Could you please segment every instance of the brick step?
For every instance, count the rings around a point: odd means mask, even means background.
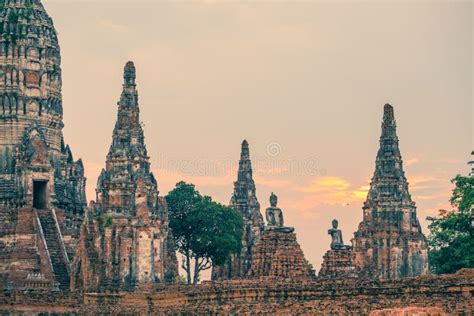
[[[59,288],[62,290],[67,290],[69,287],[70,277],[67,268],[67,261],[63,254],[61,247],[60,232],[59,232],[54,218],[51,210],[38,210],[38,214],[43,231],[44,236],[48,249],[55,279],[59,284]]]

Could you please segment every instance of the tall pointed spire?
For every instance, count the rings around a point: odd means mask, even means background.
[[[241,194],[236,194],[245,199],[247,199],[246,193],[248,193],[248,190],[255,195],[255,184],[253,178],[252,171],[252,167],[250,157],[249,146],[248,141],[244,140],[241,146],[241,151],[239,165],[238,175],[238,179],[236,183],[238,182],[240,187],[245,188],[244,192]]]
[[[143,179],[149,187],[152,196],[150,197],[151,203],[156,203],[156,182],[150,171],[150,164],[144,139],[144,133],[140,123],[138,101],[138,94],[135,81],[136,77],[136,70],[133,62],[129,61],[124,68],[124,76],[123,90],[118,105],[117,121],[113,133],[113,139],[107,157],[106,168],[99,178],[97,191],[99,200],[106,210],[109,208],[115,212],[121,213],[123,212],[135,214],[136,210],[135,203],[135,195],[133,182],[139,177]],[[112,189],[122,191],[121,196],[122,201],[119,203],[110,197]]]
[[[372,180],[368,196],[367,203],[372,203],[373,201],[390,200],[396,199],[411,202],[411,198],[408,189],[408,185],[403,168],[403,163],[399,147],[399,141],[396,132],[396,124],[393,107],[389,104],[385,104],[384,109],[384,114],[382,124],[382,131],[380,139],[380,147],[377,153],[375,171]]]
[[[426,239],[422,233],[416,212],[416,206],[408,191],[408,183],[403,170],[403,164],[400,152],[393,107],[387,103],[384,107],[384,114],[382,124],[382,131],[380,139],[380,147],[377,154],[375,170],[367,197],[363,207],[363,220],[360,224],[353,241],[355,256],[355,264],[363,274],[381,278],[395,278],[428,274],[428,252]]]
[[[138,100],[138,94],[135,81],[136,79],[136,70],[133,62],[129,61],[124,68],[124,80],[122,93],[118,105],[117,121],[113,133],[113,141],[108,155],[115,155],[119,154],[126,155],[139,155],[146,156],[147,154],[146,147],[144,141],[144,136],[143,129],[140,122],[140,114]]]
[[[91,206],[94,213],[100,215],[90,219],[88,229],[83,230],[82,240],[92,239],[94,247],[103,243],[110,245],[104,249],[94,249],[99,255],[99,259],[89,256],[90,250],[85,248],[85,244],[80,245],[76,260],[85,260],[89,266],[98,261],[101,265],[98,271],[89,272],[79,268],[74,272],[74,276],[79,283],[78,287],[91,288],[102,286],[110,290],[124,289],[131,290],[141,284],[152,284],[158,282],[171,281],[178,276],[177,262],[173,248],[168,223],[168,213],[166,203],[157,190],[157,182],[150,169],[150,164],[145,145],[143,131],[139,118],[138,95],[136,88],[136,70],[132,61],[125,64],[123,89],[118,105],[117,121],[113,133],[113,141],[106,159],[106,167],[102,171],[97,182],[97,201]],[[95,273],[94,277],[82,278],[81,273]],[[104,221],[108,225],[95,231]]]
[[[124,86],[135,86],[136,72],[135,66],[133,62],[132,61],[128,61],[130,62],[127,62],[124,68]]]
[[[212,279],[220,279],[224,279],[238,277],[246,277],[251,267],[252,259],[252,248],[258,240],[264,228],[263,218],[260,211],[260,205],[256,196],[256,187],[253,178],[249,147],[248,141],[244,140],[241,146],[241,150],[237,180],[234,184],[234,191],[229,206],[240,212],[243,218],[244,224],[244,231],[242,243],[242,250],[239,256],[232,256],[227,265],[223,266],[213,267]]]
[[[129,60],[126,64],[124,68],[124,72],[123,79],[124,77],[123,89],[120,100],[118,104],[119,106],[119,111],[129,110],[130,111],[138,111],[138,93],[136,89],[136,70],[133,62]]]
[[[247,141],[248,140],[243,140],[241,147],[241,160],[249,160],[250,158],[249,149],[249,145]]]

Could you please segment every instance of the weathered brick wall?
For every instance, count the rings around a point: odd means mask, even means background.
[[[324,278],[332,278],[346,276],[356,276],[355,268],[353,262],[353,253],[351,249],[329,249],[323,257],[323,262],[318,276]]]
[[[388,315],[472,315],[474,311],[474,270],[466,270],[455,275],[429,276],[399,280],[378,281],[354,279],[320,280],[301,282],[265,278],[261,279],[207,283],[196,286],[159,286],[132,293],[98,294],[86,294],[82,297],[76,293],[66,297],[58,293],[42,292],[23,293],[13,295],[6,292],[0,298],[0,314],[25,311],[34,312],[74,312],[91,315],[99,313],[155,314],[226,314],[230,313],[243,314],[329,314]]]
[[[0,273],[3,277],[5,287],[23,288],[27,280],[28,275],[38,273],[43,275],[50,284],[54,284],[54,278],[48,260],[46,249],[38,229],[37,218],[37,214],[35,210],[31,208],[27,208],[15,209],[7,207],[0,207],[1,218],[5,221],[0,222]]]
[[[265,230],[258,241],[252,249],[252,264],[249,274],[253,277],[264,277],[268,276],[273,277],[308,279],[311,277],[308,268],[305,263],[305,258],[302,250],[296,239],[296,234],[288,231],[277,231]]]

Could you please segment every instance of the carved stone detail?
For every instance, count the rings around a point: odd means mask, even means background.
[[[264,222],[260,210],[260,205],[256,196],[256,187],[253,178],[248,142],[245,139],[242,143],[237,180],[234,184],[234,191],[229,206],[235,209],[242,215],[244,223],[244,230],[242,242],[242,249],[240,255],[233,255],[229,258],[228,263],[222,266],[214,266],[212,273],[212,280],[246,277],[251,266],[252,262],[252,247],[255,245],[264,229]]]
[[[135,82],[136,74],[135,65],[129,61],[124,68],[124,81],[122,94],[118,106],[118,113],[111,146],[106,159],[106,168],[102,170],[97,183],[97,200],[90,205],[82,230],[78,248],[73,264],[73,288],[87,290],[116,290],[121,289],[132,290],[136,288],[157,283],[177,281],[177,263],[171,233],[168,227],[168,215],[166,201],[158,195],[157,182],[151,170],[142,128],[139,118],[138,95]]]
[[[377,278],[393,278],[408,277],[428,274],[428,247],[426,239],[422,232],[416,213],[416,206],[408,190],[408,183],[403,170],[398,138],[396,134],[396,125],[393,107],[387,103],[384,108],[384,115],[382,125],[382,134],[380,140],[380,148],[377,154],[375,170],[366,201],[363,207],[363,219],[352,241],[355,255],[354,264],[362,275]]]
[[[38,287],[67,289],[69,285],[67,260],[76,245],[86,204],[84,168],[81,160],[74,161],[70,148],[64,142],[63,135],[60,51],[56,32],[52,21],[39,0],[10,0],[1,2],[0,17],[0,218],[1,241],[0,278],[4,276],[10,287],[17,289]],[[41,274],[42,279],[31,279]]]

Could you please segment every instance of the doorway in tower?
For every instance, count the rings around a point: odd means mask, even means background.
[[[33,180],[33,207],[36,209],[46,209],[47,205],[47,185],[48,181],[40,180]]]

